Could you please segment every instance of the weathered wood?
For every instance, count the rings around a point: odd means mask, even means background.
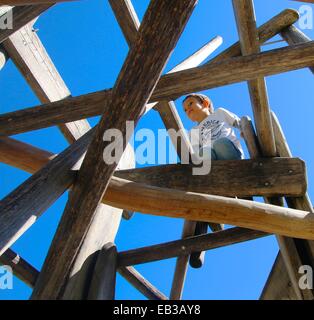
[[[229,229],[203,235],[189,237],[182,239],[160,244],[121,252],[118,255],[118,263],[119,267],[140,264],[172,258],[178,256],[187,255],[195,251],[201,251],[210,250],[251,240],[257,239],[261,237],[268,236],[269,234],[259,231],[235,227]]]
[[[70,92],[61,77],[53,63],[36,33],[32,29],[32,22],[27,25],[16,32],[2,43],[8,54],[38,98],[43,103],[47,103],[60,100],[70,96]],[[69,143],[72,143],[89,130],[90,126],[87,120],[80,120],[78,121],[64,124],[60,124],[59,128]]]
[[[250,94],[251,102],[256,126],[257,136],[262,146],[262,154],[265,156],[276,156],[276,151],[269,107],[268,96],[266,88],[266,83],[264,77],[259,77],[248,82],[248,86]],[[233,0],[233,5],[237,23],[237,27],[240,40],[241,50],[243,56],[260,53],[260,49],[256,25],[254,8],[252,0]]]
[[[30,287],[33,288],[35,284],[37,278],[39,274],[39,271],[16,253],[10,249],[8,249],[4,254],[0,256],[0,264],[6,265],[11,267],[14,275]]]
[[[20,6],[14,7],[11,9],[14,21],[14,25],[12,29],[0,29],[0,43],[1,43],[18,30],[30,22],[42,13],[54,5],[52,4],[41,4],[39,5],[34,5]]]
[[[114,128],[122,132],[122,137],[127,140],[131,137],[126,134],[126,120],[132,121],[136,124],[161,74],[162,70],[186,23],[197,1],[193,0],[175,0],[170,3],[159,0],[154,0],[150,4],[143,20],[136,43],[130,51],[114,87],[109,105],[112,109],[111,114],[102,116],[94,137],[89,147],[70,197],[38,281],[33,293],[32,297],[36,299],[57,298],[62,295],[63,287],[78,249],[96,209],[104,194],[117,164],[108,164],[104,156],[104,150],[112,142],[104,141],[103,136],[107,129]],[[142,83],[140,88],[133,83]],[[143,58],[150,63],[143,64]],[[120,145],[123,145],[123,141],[119,140]]]
[[[296,1],[301,2],[314,3],[314,0],[293,0]]]
[[[289,195],[296,196],[305,195],[307,188],[305,166],[304,162],[297,158],[264,158],[256,160],[222,160],[212,161],[210,172],[206,175],[193,175],[194,165],[187,165],[175,164],[155,166],[126,170],[122,170],[116,173],[116,176],[124,179],[159,187],[194,192],[219,195],[232,197],[265,196]]]
[[[290,45],[300,44],[301,43],[305,43],[311,41],[311,39],[307,36],[295,26],[292,25],[288,27],[282,30],[282,31],[280,34],[285,41]],[[309,68],[314,75],[314,66],[313,66]]]
[[[68,122],[99,115],[103,112],[104,101],[108,101],[110,98],[111,90],[103,90],[97,92],[72,98],[68,98],[58,102],[48,104],[42,109],[37,108],[21,111],[20,118],[17,113],[14,122],[17,129],[11,129],[11,131],[3,131],[5,130],[9,130],[8,127],[12,127],[12,120],[10,120],[10,126],[6,125],[6,122],[0,122],[0,135],[9,135],[25,131],[20,131],[19,126],[25,127],[33,119],[34,119],[33,123],[39,123],[39,126],[29,126],[24,129],[27,131]],[[263,43],[281,31],[281,30],[297,21],[299,15],[297,11],[289,9],[282,11],[282,12],[264,24],[258,29],[260,43]],[[240,44],[237,42],[206,64],[211,64],[217,62],[233,57],[241,55],[241,51]],[[19,119],[21,119],[20,125],[18,123]]]
[[[281,255],[278,255],[271,272],[265,285],[260,299],[296,299],[298,298],[290,280],[288,274],[282,271],[283,260]],[[292,157],[292,154],[276,115],[273,112],[271,113],[277,149],[280,156],[287,157]],[[313,241],[301,241],[301,247],[302,249],[298,251],[299,262],[297,266],[298,267],[303,264],[314,265],[314,246]],[[305,210],[314,213],[312,204],[307,193],[304,197],[290,198],[285,198],[289,207]],[[302,290],[301,293],[302,297],[308,299],[313,299],[313,293],[309,290]],[[300,240],[294,240],[296,246],[300,247]],[[295,272],[300,276],[297,272],[298,270]]]
[[[132,285],[137,289],[146,297],[151,300],[168,300],[168,298],[156,288],[141,275],[135,268],[130,266],[124,267],[123,266],[118,268],[118,273],[123,277]]]
[[[115,296],[116,275],[117,267],[117,250],[115,245],[111,243],[107,243],[103,248],[98,254],[97,258],[93,272],[93,276],[90,285],[88,295],[88,300],[114,300]]]
[[[140,26],[140,22],[132,4],[131,0],[109,0],[109,3],[113,11],[126,40],[130,48],[136,42],[138,34],[138,30]]]
[[[302,299],[302,294],[300,289],[298,285],[297,276],[298,267],[301,263],[300,256],[300,252],[296,246],[294,239],[276,235],[277,241],[280,248],[280,256],[283,260],[285,264],[287,271],[296,295],[300,299]],[[247,138],[246,143],[251,157],[258,158],[262,155],[259,152],[260,149],[254,129],[248,118],[242,125],[243,127],[244,137]],[[280,206],[284,206],[282,198],[276,198],[264,197],[264,202]]]

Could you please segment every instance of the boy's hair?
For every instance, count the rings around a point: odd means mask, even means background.
[[[203,94],[194,93],[187,95],[184,99],[182,103],[184,103],[188,98],[192,97],[197,98],[202,104],[205,101],[209,102],[208,103],[208,110],[209,108],[210,112],[213,112],[214,110],[213,103],[209,97]]]

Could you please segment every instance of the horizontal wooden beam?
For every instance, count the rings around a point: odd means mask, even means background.
[[[35,284],[37,278],[39,274],[39,271],[24,259],[21,257],[16,253],[10,249],[8,249],[4,254],[0,256],[0,264],[9,266],[13,269],[13,274],[30,287],[33,288]]]
[[[140,264],[162,260],[189,254],[195,251],[202,251],[214,249],[247,241],[257,239],[269,235],[269,234],[259,231],[236,227],[208,234],[190,237],[187,238],[169,242],[121,252],[118,255],[118,263],[119,267],[123,266],[127,266]]]
[[[121,170],[115,173],[115,176],[128,180],[164,188],[176,189],[186,191],[235,197],[289,195],[296,196],[305,195],[307,188],[305,166],[304,162],[297,158],[277,158],[265,159],[254,160],[222,160],[212,161],[210,172],[205,175],[193,175],[193,165],[172,164],[125,170]]]
[[[18,30],[33,20],[52,6],[54,5],[50,3],[50,4],[33,5],[21,6],[13,7],[10,12],[10,16],[12,14],[13,19],[14,23],[13,28],[4,29],[0,29],[0,43],[1,43]]]
[[[314,44],[312,40],[311,42],[290,47],[277,49],[253,55],[243,57],[231,58],[223,61],[169,74],[162,76],[149,102],[154,102],[162,100],[173,100],[187,93],[208,89],[248,80],[254,79],[260,76],[267,76],[294,70],[314,65]],[[12,113],[6,114],[0,117],[0,136],[15,134],[42,127],[42,125],[36,125],[37,119],[39,124],[45,122],[45,126],[63,122],[73,121],[85,117],[89,117],[101,114],[103,111],[103,104],[99,105],[99,100],[106,102],[110,98],[111,90],[109,90],[78,97],[68,99],[45,106],[41,111],[38,107],[26,109]],[[233,70],[232,74],[228,70]]]
[[[146,297],[151,300],[168,300],[168,298],[155,287],[140,274],[135,268],[131,266],[127,266],[127,267],[122,266],[118,268],[118,273],[124,278],[133,286],[137,289]]]

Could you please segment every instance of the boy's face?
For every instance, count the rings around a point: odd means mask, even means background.
[[[201,102],[197,97],[190,97],[185,100],[183,104],[184,110],[189,119],[194,122],[204,118],[204,115],[208,115],[209,110],[206,105]]]

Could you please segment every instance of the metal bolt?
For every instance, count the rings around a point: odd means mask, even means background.
[[[269,182],[265,182],[264,186],[265,184],[265,186],[269,186]]]

